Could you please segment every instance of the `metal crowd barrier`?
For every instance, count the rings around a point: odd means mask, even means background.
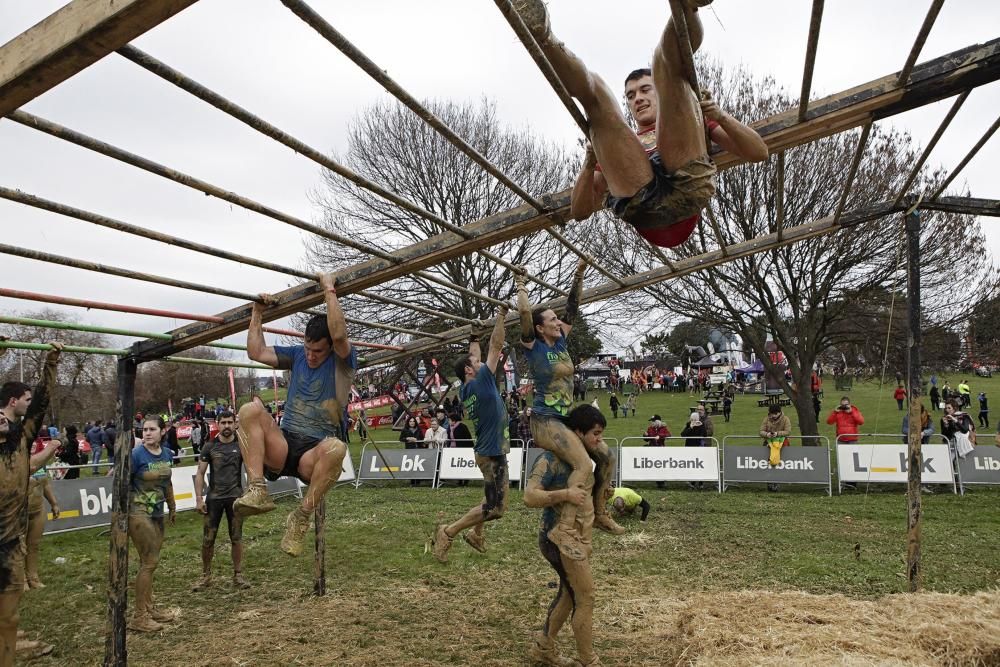
[[[619,480],[626,481],[683,482],[689,483],[712,482],[720,494],[723,490],[720,461],[720,448],[718,439],[712,436],[703,437],[702,441],[711,441],[711,446],[687,447],[686,443],[690,438],[682,436],[673,436],[662,438],[665,444],[661,446],[648,444],[645,436],[630,436],[622,439],[619,449]],[[644,466],[645,456],[668,454],[662,461],[668,473],[660,476],[635,471],[646,469],[633,466],[629,470],[621,452],[625,449],[644,449]],[[714,456],[703,457],[707,450],[714,450]],[[666,444],[679,441],[680,445]],[[630,441],[642,444],[629,445]],[[699,474],[700,470],[705,470],[705,474]],[[673,455],[667,453],[674,449]]]
[[[844,483],[887,484],[901,484],[902,480],[888,478],[881,475],[897,475],[905,472],[906,450],[898,450],[901,460],[898,466],[894,462],[890,466],[887,461],[878,461],[886,465],[875,465],[876,447],[907,447],[906,440],[907,436],[901,433],[861,433],[840,435],[836,439],[838,471],[838,495],[842,492]],[[953,445],[943,434],[935,433],[929,437],[942,440],[940,443],[930,443],[922,446],[934,448],[944,446],[949,468],[948,479],[924,479],[923,470],[921,484],[942,484],[951,486],[953,493],[958,493],[959,484],[955,481],[958,476],[956,457]],[[866,472],[866,480],[843,480],[844,461],[841,455],[841,448],[850,446],[871,447],[867,461],[862,462],[855,451],[852,461],[857,471]],[[923,456],[924,466],[930,465],[931,457]],[[876,442],[862,443],[858,441],[862,439],[876,439]],[[891,437],[893,441],[886,441]]]
[[[803,445],[793,450],[782,448],[782,463],[771,467],[768,461],[770,451],[760,445],[763,439],[759,436],[746,436],[730,435],[723,438],[722,465],[723,489],[727,488],[732,483],[754,483],[814,485],[826,487],[828,495],[832,497],[832,462],[831,445],[828,437],[819,435],[813,436],[789,435],[784,438],[790,441],[801,441]],[[743,460],[735,453],[737,449],[745,449],[755,445],[735,443],[738,441],[755,441],[758,451],[765,450],[761,456]],[[825,456],[816,456],[823,448],[825,442]],[[805,444],[812,441],[816,444]]]
[[[539,447],[529,447],[524,450],[524,455],[523,476],[521,488],[524,488],[535,464],[539,457],[547,450]],[[612,470],[612,485],[616,485],[620,483],[621,478],[620,473],[621,447],[617,438],[603,438],[611,451],[615,453],[616,463]],[[529,445],[534,441],[529,441]]]

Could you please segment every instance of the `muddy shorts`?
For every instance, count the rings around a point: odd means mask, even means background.
[[[309,451],[317,446],[324,438],[319,439],[289,431],[281,430],[286,441],[288,449],[285,463],[280,471],[265,469],[265,478],[274,481],[283,476],[299,478],[298,467],[301,458]]]
[[[206,512],[204,527],[204,534],[207,539],[210,535],[212,541],[221,523],[224,514],[226,518],[229,536],[231,543],[240,543],[242,538],[242,519],[236,516],[232,507],[236,499],[232,498],[207,499],[205,504]]]
[[[24,588],[25,582],[25,560],[26,548],[23,536],[0,545],[0,593],[22,592]]]
[[[616,216],[641,230],[646,228],[655,229],[664,228],[697,215],[704,209],[716,191],[716,165],[707,155],[691,161],[673,172],[668,172],[663,165],[658,151],[654,150],[648,157],[654,175],[650,182],[631,197],[616,197],[608,195],[606,203]]]
[[[507,509],[507,492],[509,488],[508,468],[507,459],[505,455],[491,457],[475,454],[475,460],[484,478],[484,489],[486,501],[482,506],[484,517],[491,518],[495,510],[499,509],[501,513]]]

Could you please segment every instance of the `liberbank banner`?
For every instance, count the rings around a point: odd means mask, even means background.
[[[625,482],[636,481],[708,481],[718,484],[719,480],[718,447],[668,447],[645,446],[643,447],[621,447],[620,452],[621,479]]]
[[[524,470],[525,471],[524,484],[527,480],[530,475],[533,468],[538,459],[546,450],[542,448],[531,447],[526,450]],[[612,472],[612,484],[616,486],[619,484],[619,466],[614,466]],[[623,448],[614,447],[610,448],[620,460],[620,454]],[[596,466],[591,460],[591,466],[593,470]]]
[[[838,482],[907,483],[907,444],[868,444],[864,445],[839,443],[837,447],[838,469]],[[921,449],[922,457],[921,484],[945,484],[954,485],[954,477],[948,444],[924,444]]]
[[[1000,446],[992,445],[978,445],[967,456],[958,460],[959,478],[962,484],[977,484],[1000,485]]]
[[[796,484],[816,484],[831,487],[831,474],[830,453],[828,447],[785,447],[781,449],[779,465],[771,466],[769,462],[769,448],[761,445],[726,445],[723,451],[723,482],[747,482]]]
[[[438,480],[482,480],[483,476],[475,460],[475,453],[473,448],[443,448],[440,453]],[[507,455],[508,473],[508,480],[520,483],[522,476],[523,448],[511,448]]]
[[[415,480],[434,480],[437,467],[439,449],[403,449],[380,447],[381,453],[366,444],[362,451],[360,467],[357,476],[357,480],[390,480],[394,479]]]

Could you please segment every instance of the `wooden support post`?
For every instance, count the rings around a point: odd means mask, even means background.
[[[325,510],[326,500],[325,496],[322,500],[316,507],[314,513],[315,535],[314,590],[315,596],[325,596],[326,590],[325,551],[326,551],[325,538]]]
[[[116,411],[117,435],[115,445],[115,458],[112,489],[111,529],[109,547],[106,631],[105,654],[104,667],[123,667],[127,665],[126,622],[128,591],[128,528],[131,452],[134,441],[133,435],[134,395],[137,364],[133,357],[119,359],[117,368],[118,392]]]
[[[921,333],[920,280],[920,215],[918,210],[912,210],[905,217],[907,249],[908,313],[909,330],[907,351],[909,394],[909,414],[907,504],[908,531],[907,536],[907,578],[910,592],[920,591],[921,582],[921,480],[922,464],[920,414],[922,388],[920,355]]]

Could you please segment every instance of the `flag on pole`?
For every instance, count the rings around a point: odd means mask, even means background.
[[[234,410],[236,408],[236,397],[234,376],[234,372],[233,368],[229,368],[228,370],[230,389],[231,402],[230,404]]]

